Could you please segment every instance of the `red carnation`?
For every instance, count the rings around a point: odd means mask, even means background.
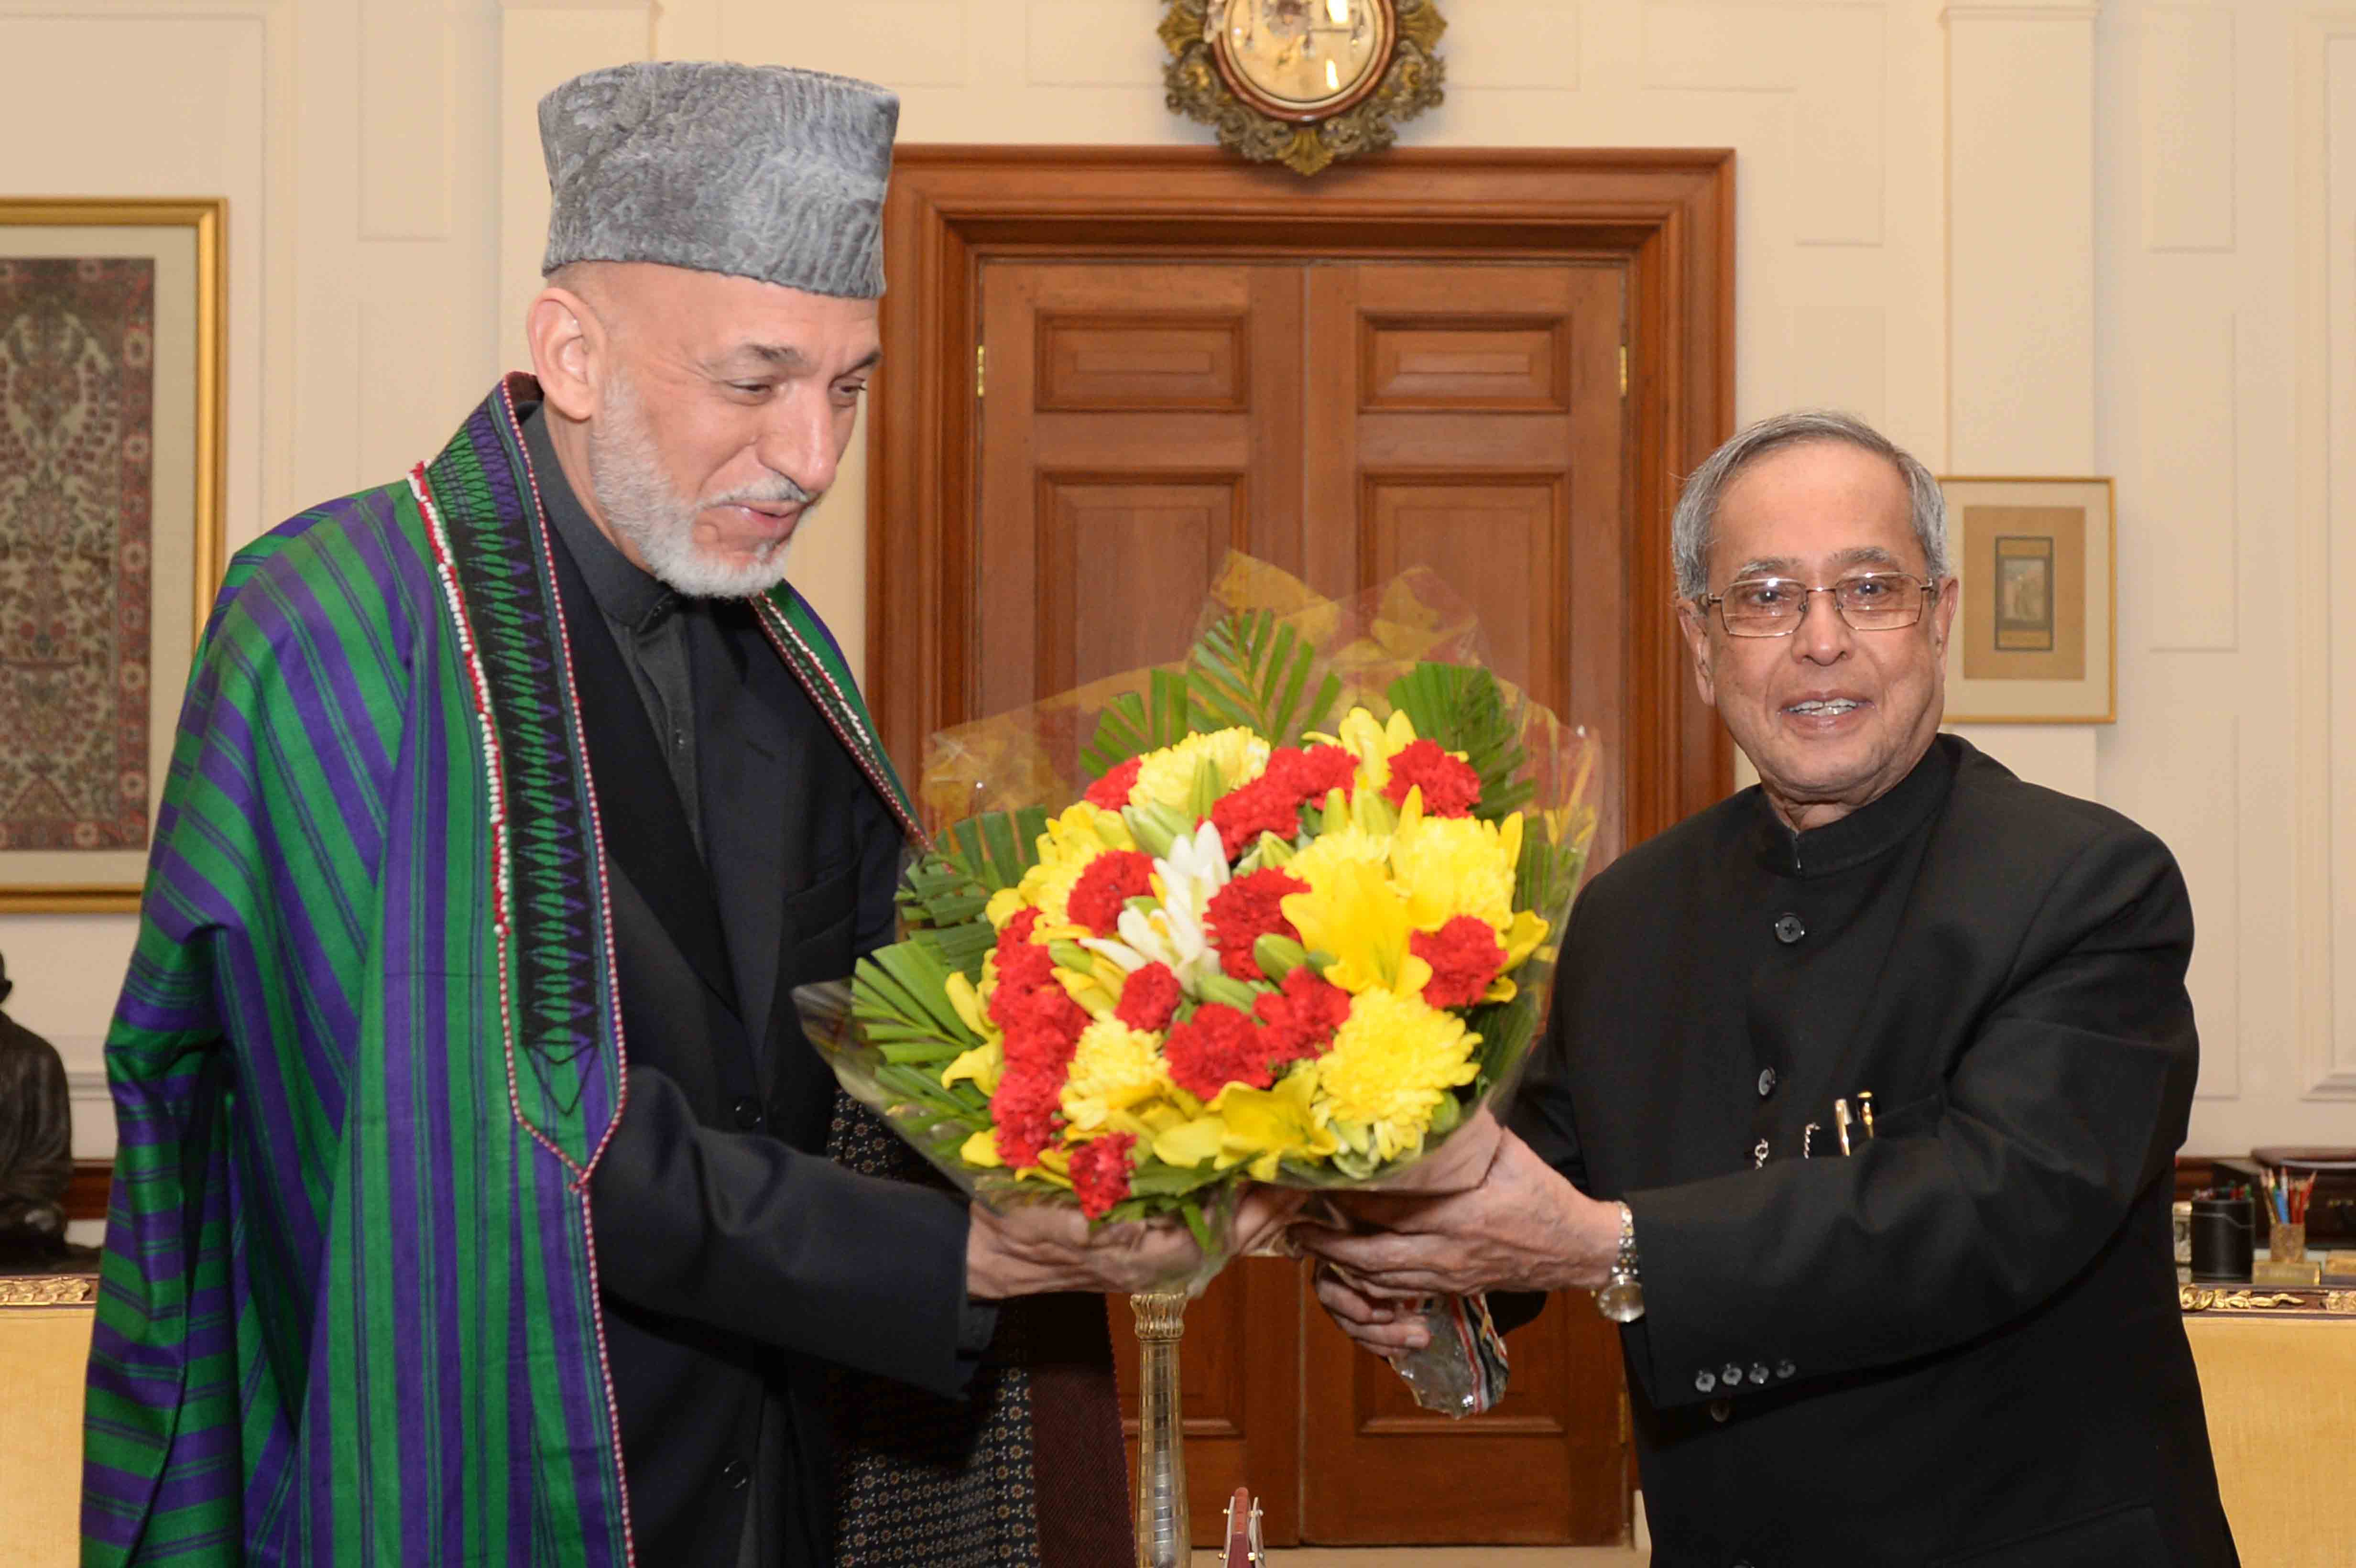
[[[1024,909],[1000,931],[995,958],[996,980],[988,1007],[989,1015],[1002,1031],[1004,1070],[990,1104],[1000,1157],[1016,1169],[1033,1165],[1058,1132],[1060,1097],[1076,1044],[1088,1019],[1053,976],[1053,960],[1046,948],[1026,940],[1036,923],[1036,911]]]
[[[1173,971],[1165,964],[1153,961],[1130,973],[1125,981],[1114,1016],[1130,1029],[1153,1033],[1167,1027],[1181,996],[1181,986]]]
[[[1241,857],[1264,831],[1290,840],[1298,831],[1301,797],[1281,780],[1264,774],[1221,797],[1213,805],[1210,819],[1220,833],[1225,852],[1231,861]]]
[[[1114,1205],[1130,1196],[1130,1151],[1137,1139],[1133,1134],[1117,1133],[1085,1143],[1071,1153],[1068,1170],[1084,1214],[1092,1220],[1103,1217]]]
[[[1348,795],[1354,788],[1356,767],[1355,756],[1338,745],[1322,744],[1306,749],[1281,747],[1272,752],[1263,776],[1277,779],[1303,803],[1321,804],[1333,789],[1339,788]]]
[[[1068,918],[1103,937],[1113,933],[1127,899],[1151,893],[1152,859],[1141,851],[1107,851],[1091,861],[1076,880],[1066,902]]]
[[[1309,885],[1281,869],[1270,868],[1235,878],[1210,899],[1205,910],[1209,936],[1220,955],[1222,969],[1230,977],[1249,982],[1266,978],[1252,952],[1258,936],[1271,933],[1298,941],[1298,932],[1282,913],[1280,900],[1290,894],[1309,892]]]
[[[1269,1061],[1274,1045],[1247,1014],[1223,1004],[1205,1004],[1171,1031],[1163,1052],[1173,1081],[1186,1092],[1207,1103],[1231,1082],[1264,1090],[1274,1083]]]
[[[1478,773],[1468,763],[1446,752],[1435,741],[1418,739],[1389,758],[1390,777],[1384,795],[1394,805],[1403,805],[1409,789],[1420,786],[1425,815],[1441,817],[1466,817],[1481,796]]]
[[[1007,1166],[1018,1169],[1036,1165],[1043,1151],[1055,1138],[1064,1072],[1036,1061],[1017,1065],[1010,1050],[1008,1065],[991,1101],[997,1151]],[[1016,1037],[1008,1036],[1010,1048]]]
[[[1266,1027],[1274,1053],[1271,1060],[1278,1062],[1314,1059],[1325,1053],[1340,1026],[1347,1019],[1351,1005],[1349,994],[1326,981],[1312,967],[1303,964],[1286,976],[1280,994],[1263,994],[1255,1001],[1255,1013]]]
[[[996,982],[989,1005],[990,1015],[1002,1029],[1014,1028],[1012,1018],[1026,1008],[1029,992],[1054,986],[1052,956],[1044,946],[1029,943],[1001,943],[995,956]]]
[[[1091,804],[1106,810],[1117,812],[1126,806],[1141,768],[1141,757],[1133,757],[1116,766],[1088,787],[1084,797]]]
[[[1409,950],[1430,965],[1433,976],[1422,989],[1425,999],[1438,1008],[1465,1008],[1480,1000],[1500,970],[1507,955],[1491,925],[1475,916],[1461,915],[1451,918],[1436,932],[1413,933]]]

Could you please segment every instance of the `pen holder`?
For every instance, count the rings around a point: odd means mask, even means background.
[[[2247,1282],[2250,1278],[2254,1253],[2254,1211],[2246,1200],[2195,1198],[2191,1202],[2190,1276],[2197,1283]]]
[[[2295,1222],[2276,1221],[2272,1226],[2269,1243],[2269,1256],[2271,1260],[2295,1262],[2304,1260],[2306,1253],[2306,1226],[2303,1221]]]

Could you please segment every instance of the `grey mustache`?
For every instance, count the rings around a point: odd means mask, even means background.
[[[705,502],[706,506],[795,504],[808,505],[816,501],[817,496],[788,477],[781,477],[775,485],[765,485],[732,492]]]

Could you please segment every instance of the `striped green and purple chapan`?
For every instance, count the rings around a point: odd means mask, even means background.
[[[629,1561],[628,1523],[597,1302],[586,1177],[621,1109],[623,1063],[601,857],[547,545],[507,384],[412,479],[306,511],[238,555],[215,608],[187,699],[157,829],[137,947],[106,1048],[121,1143],[88,1392],[83,1562],[602,1564]],[[781,590],[763,616],[781,654],[898,815],[909,813],[840,655],[806,604]]]

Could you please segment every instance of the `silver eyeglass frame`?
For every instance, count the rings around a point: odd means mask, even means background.
[[[1792,624],[1779,631],[1737,630],[1724,612],[1725,593],[1704,595],[1694,601],[1706,620],[1715,605],[1722,628],[1732,637],[1764,639],[1794,635],[1804,624],[1815,593],[1833,593],[1836,613],[1849,630],[1858,632],[1908,629],[1921,624],[1924,613],[1940,597],[1942,585],[1937,580],[1903,572],[1873,571],[1849,574],[1826,586],[1805,586],[1798,579],[1769,577],[1738,580],[1730,589],[1743,581],[1782,581],[1803,585],[1805,603]],[[1850,620],[1837,593],[1842,582],[1863,580],[1901,580],[1915,583],[1924,591],[1911,620],[1879,626],[1859,626]]]

